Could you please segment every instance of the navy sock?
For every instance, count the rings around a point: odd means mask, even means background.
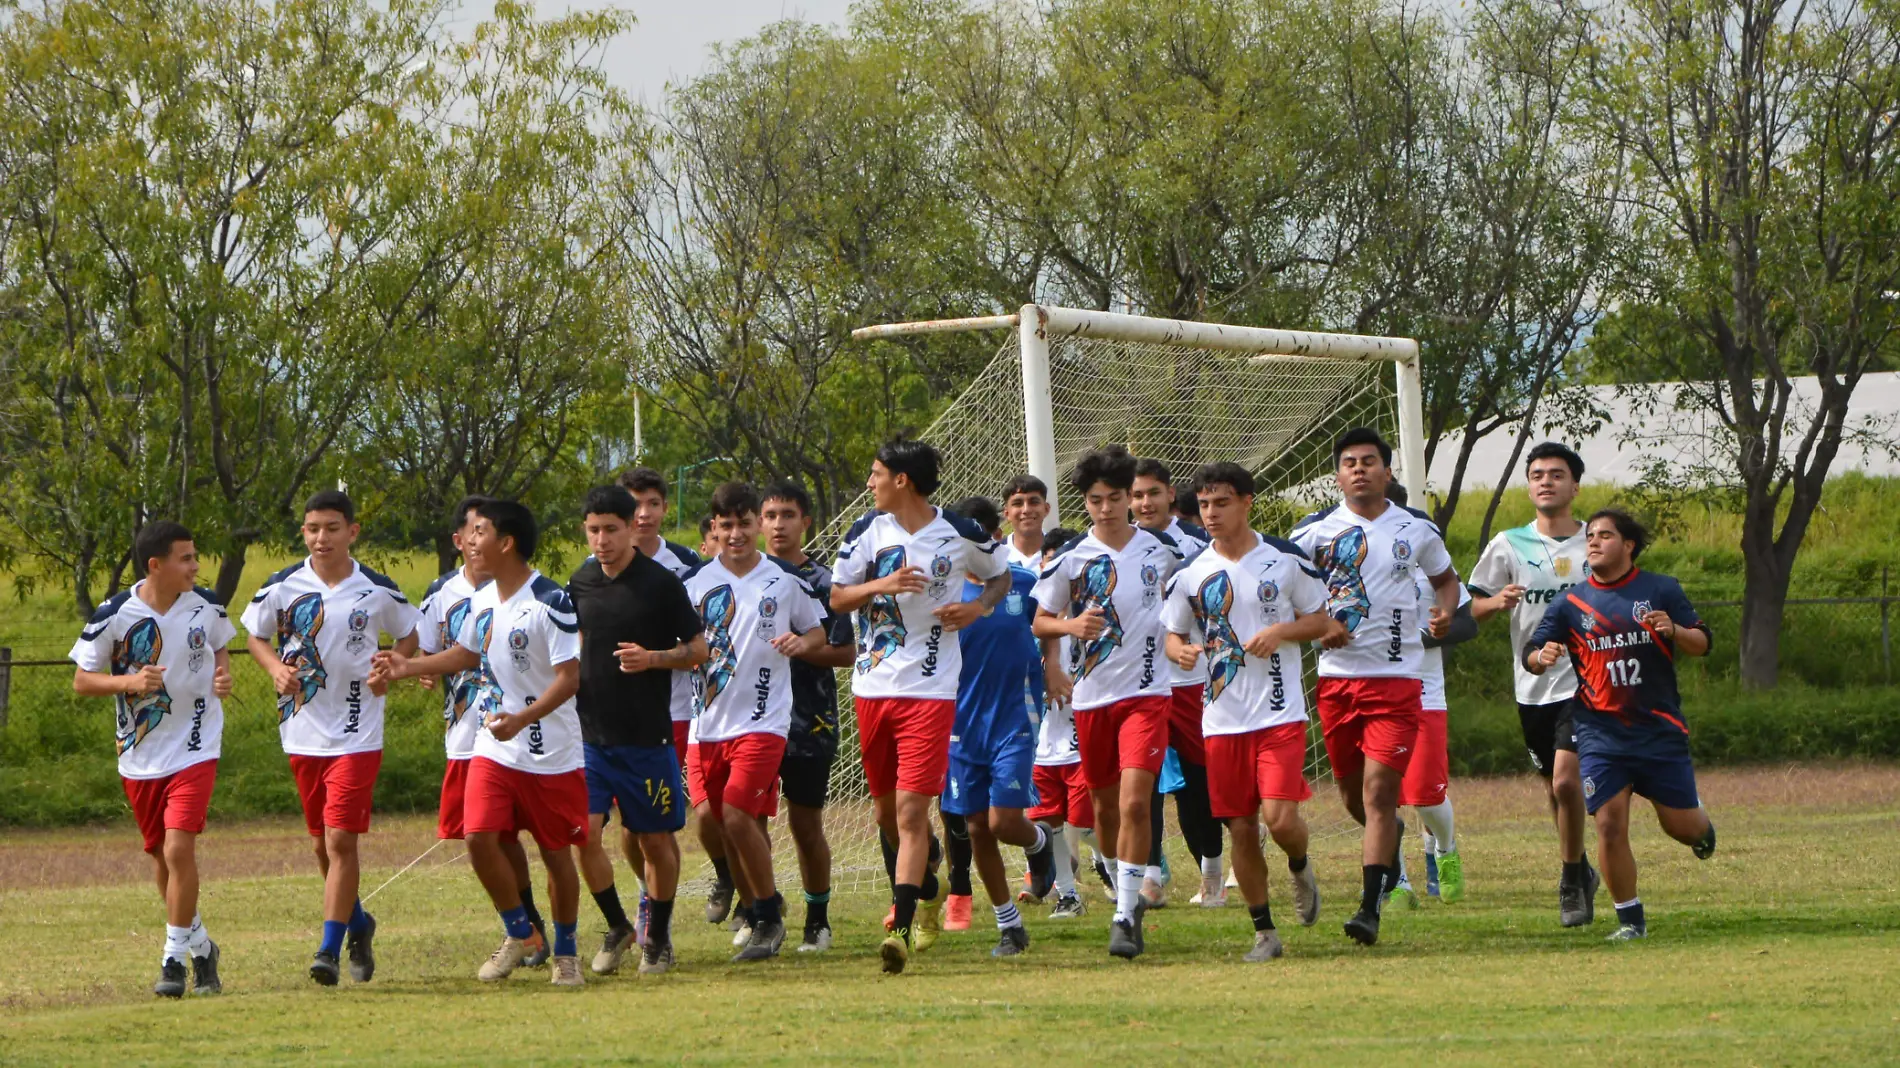
[[[348,931],[352,934],[361,935],[368,929],[369,921],[368,916],[362,906],[360,899],[354,902],[352,914],[348,922]]]
[[[520,939],[526,939],[532,935],[532,929],[524,909],[517,905],[514,909],[500,910],[500,914],[506,932],[509,937]]]
[[[534,902],[531,887],[523,887],[520,891],[521,904],[532,926],[545,933],[545,923]]]
[[[911,929],[921,891],[919,887],[913,884],[898,884],[895,888],[895,919],[893,931],[907,942],[911,941]]]
[[[1296,874],[1305,870],[1308,863],[1308,857],[1303,856],[1295,858],[1288,858],[1288,867],[1289,871]]]
[[[718,884],[722,886],[733,886],[729,859],[724,857],[712,858]]]
[[[621,929],[631,927],[615,887],[611,884],[605,889],[591,894],[610,928]]]
[[[1587,862],[1583,860],[1575,862],[1563,862],[1562,880],[1563,884],[1569,886],[1586,886],[1586,878]]]
[[[781,922],[784,900],[782,894],[776,893],[771,898],[755,902],[753,910],[753,925],[771,924]]]
[[[1389,869],[1384,865],[1363,865],[1363,872],[1362,910],[1378,914],[1381,907],[1381,899],[1384,891]]]
[[[935,873],[927,871],[920,888],[921,897],[926,900],[934,899],[939,895],[941,888],[939,880]]]
[[[555,929],[553,955],[567,957],[577,956],[576,933],[576,923],[561,923],[557,921],[554,925]]]
[[[830,897],[830,890],[819,895],[806,892],[804,896],[806,907],[805,930],[812,931],[828,928],[828,905]]]
[[[1256,931],[1274,930],[1274,926],[1269,903],[1264,903],[1257,907],[1249,907],[1249,913]]]
[[[1639,898],[1626,905],[1617,905],[1616,910],[1619,923],[1631,925],[1640,930],[1646,930],[1646,921],[1644,907]]]
[[[340,954],[348,924],[344,922],[324,920],[319,952],[336,956]]]
[[[662,900],[649,897],[649,915],[648,940],[650,944],[670,944],[670,926],[675,902],[671,899]]]

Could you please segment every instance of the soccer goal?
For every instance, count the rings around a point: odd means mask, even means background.
[[[1337,496],[1331,477],[1331,442],[1349,426],[1375,426],[1398,443],[1398,471],[1416,501],[1423,500],[1425,472],[1417,343],[1408,339],[1255,328],[1031,305],[1016,314],[871,326],[853,332],[863,342],[892,341],[929,334],[990,331],[1006,334],[992,361],[922,434],[944,458],[939,503],[977,494],[997,497],[1007,478],[1027,470],[1050,486],[1052,509],[1047,528],[1085,524],[1063,477],[1081,453],[1111,441],[1166,463],[1182,488],[1200,464],[1234,459],[1254,471],[1262,487],[1253,521],[1264,531],[1286,532],[1298,517]],[[848,672],[841,673],[840,748],[826,817],[838,891],[882,890],[884,878],[872,812],[860,765]],[[1341,832],[1350,823],[1332,792],[1316,725],[1309,744],[1308,774],[1317,785],[1309,820],[1315,833]],[[851,522],[871,506],[867,496],[841,512],[819,538],[818,547],[828,561]],[[780,872],[796,872],[788,832],[775,834]]]

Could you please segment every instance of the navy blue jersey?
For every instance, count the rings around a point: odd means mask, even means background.
[[[830,760],[835,756],[838,745],[837,675],[835,670],[795,659],[791,665],[793,707],[786,751],[793,756]],[[854,639],[850,615],[836,613],[830,606],[832,575],[830,569],[816,559],[809,557],[804,563],[797,565],[782,564],[814,589],[824,615],[822,625],[829,645],[852,646]]]
[[[1012,737],[1029,735],[1031,702],[1039,709],[1043,695],[1043,673],[1039,645],[1030,628],[1037,608],[1031,594],[1038,575],[1022,567],[1010,565],[1011,591],[992,612],[959,631],[962,655],[952,747],[972,759],[985,759]],[[965,581],[962,601],[976,600],[984,587]]]
[[[1651,610],[1666,611],[1677,627],[1708,630],[1673,577],[1634,569],[1614,583],[1600,583],[1595,575],[1567,590],[1549,608],[1520,655],[1525,655],[1553,640],[1566,645],[1578,679],[1573,715],[1579,750],[1610,754],[1661,755],[1687,752],[1688,731],[1677,687],[1674,644],[1640,621]]]

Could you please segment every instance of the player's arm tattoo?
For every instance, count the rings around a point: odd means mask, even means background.
[[[992,610],[1006,598],[1013,586],[1009,571],[1005,570],[1002,574],[991,578],[985,582],[981,593],[975,600],[986,614]]]

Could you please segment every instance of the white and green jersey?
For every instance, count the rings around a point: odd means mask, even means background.
[[[1521,651],[1550,606],[1567,590],[1589,577],[1584,526],[1580,524],[1572,536],[1558,540],[1539,533],[1534,523],[1500,532],[1485,548],[1470,576],[1469,587],[1482,596],[1492,596],[1508,585],[1523,585],[1526,595],[1511,612],[1510,629],[1512,649]],[[1572,698],[1577,686],[1574,670],[1566,657],[1540,676],[1529,673],[1518,656],[1512,657],[1516,697],[1520,704],[1548,704]]]

